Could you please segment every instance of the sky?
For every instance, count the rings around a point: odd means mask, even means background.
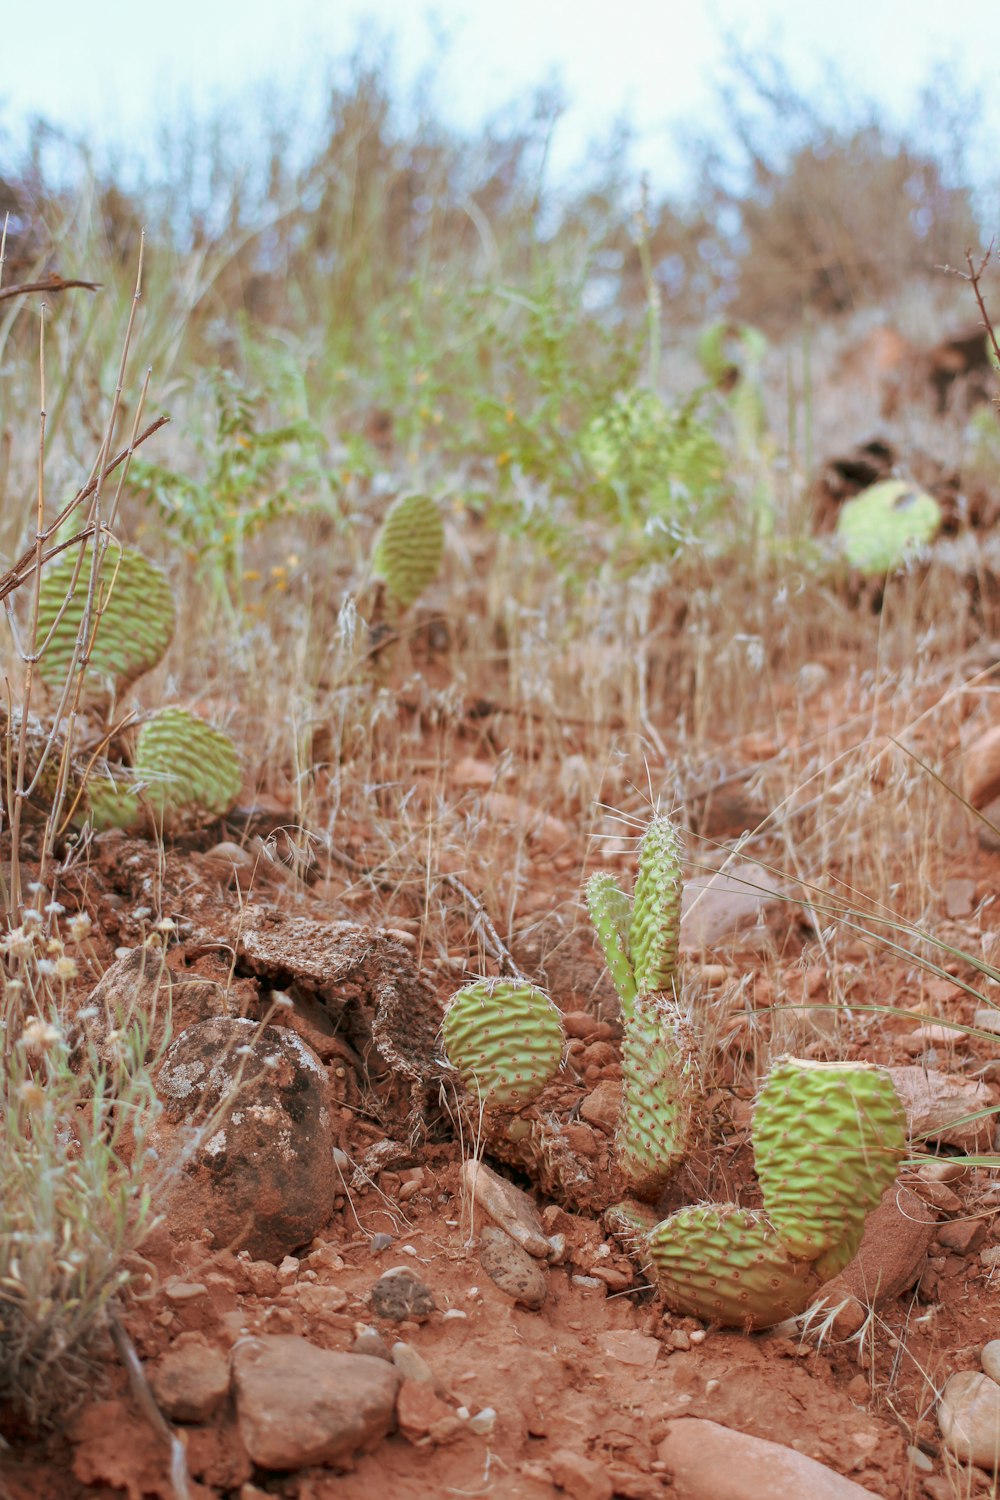
[[[236,120],[241,107],[267,109],[269,98],[288,98],[318,112],[322,80],[351,54],[363,34],[388,38],[396,77],[405,90],[430,64],[437,67],[436,105],[449,124],[472,129],[539,83],[556,77],[569,103],[556,140],[555,169],[566,174],[586,162],[588,149],[625,112],[635,127],[634,163],[666,190],[682,181],[685,165],[675,125],[711,130],[713,91],[722,67],[727,35],[751,50],[765,47],[781,56],[799,87],[821,87],[831,65],[862,94],[880,98],[890,117],[912,115],[920,86],[936,63],[951,62],[964,83],[984,90],[993,140],[1000,136],[1000,99],[996,85],[1000,43],[1000,4],[992,0],[837,0],[831,5],[807,5],[801,0],[435,0],[193,0],[144,7],[131,0],[46,0],[40,13],[27,6],[5,6],[0,49],[0,131],[20,140],[28,117],[40,115],[86,139],[97,151],[153,154],[160,124],[221,109]]]

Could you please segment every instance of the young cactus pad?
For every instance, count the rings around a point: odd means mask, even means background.
[[[478,1092],[486,1104],[502,1108],[516,1108],[532,1102],[552,1079],[560,1065],[565,1034],[560,1013],[544,992],[531,984],[495,979],[477,981],[453,995],[443,1021],[442,1034],[446,1055],[471,1093]]]
[[[155,714],[142,725],[137,740],[134,769],[136,776],[144,785],[143,796],[159,820],[169,822],[173,815],[189,810],[220,816],[229,811],[238,796],[242,779],[237,749],[230,738],[193,714],[181,708],[167,708]]]
[[[701,1204],[682,1209],[651,1229],[641,1243],[652,1264],[663,1300],[672,1311],[748,1330],[766,1328],[802,1311],[822,1282],[808,1262],[794,1260],[764,1215],[729,1204]]]
[[[648,826],[639,845],[639,865],[634,894],[629,937],[629,948],[636,984],[640,995],[655,991],[672,992],[679,943],[682,885],[681,844],[675,829],[667,818],[656,816]]]
[[[906,1145],[906,1113],[888,1072],[862,1063],[817,1063],[782,1057],[772,1067],[758,1095],[752,1120],[755,1163],[768,1217],[792,1258],[813,1261],[847,1239],[860,1238],[866,1217],[895,1180]]]
[[[444,548],[444,528],[438,504],[429,496],[416,494],[400,497],[390,508],[375,543],[371,565],[374,576],[383,579],[389,594],[404,607],[411,605],[435,578],[440,567]]]
[[[627,1017],[631,1015],[636,994],[636,982],[629,951],[628,934],[631,915],[631,902],[608,872],[595,872],[588,881],[586,889],[587,908],[622,1006],[623,1014]]]
[[[869,487],[843,505],[837,521],[836,534],[848,562],[863,574],[876,576],[902,566],[912,553],[931,542],[939,529],[942,518],[941,506],[934,497],[916,486],[900,479],[888,479]]]
[[[105,554],[94,604],[101,609],[94,629],[95,615],[91,616],[90,671],[94,678],[113,681],[119,690],[156,666],[166,653],[177,621],[173,593],[165,574],[139,552],[111,541]],[[37,665],[43,681],[54,690],[63,686],[74,655],[88,595],[93,550],[88,548],[80,565],[72,597],[68,597],[79,557],[71,551],[43,569],[39,592],[38,641],[47,643]]]

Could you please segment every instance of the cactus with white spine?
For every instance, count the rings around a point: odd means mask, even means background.
[[[560,1066],[564,1042],[563,1018],[544,991],[528,983],[499,979],[477,981],[457,992],[450,1001],[441,1029],[446,1055],[471,1094],[479,1096],[487,1107],[514,1108],[531,1103],[552,1079]]]

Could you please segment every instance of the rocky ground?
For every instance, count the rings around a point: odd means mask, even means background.
[[[236,1095],[175,1181],[123,1320],[157,1407],[112,1353],[92,1396],[44,1440],[16,1434],[0,1468],[3,1500],[177,1496],[169,1433],[181,1436],[193,1497],[337,1497],[490,1494],[517,1500],[683,1497],[946,1497],[988,1494],[1000,1416],[995,1276],[1000,1265],[1000,1192],[993,1171],[951,1160],[992,1146],[992,1120],[967,1117],[1000,1104],[1000,1030],[962,986],[981,977],[963,956],[989,944],[998,855],[982,842],[955,859],[944,894],[955,957],[932,979],[904,953],[849,944],[833,968],[821,960],[814,918],[765,869],[746,860],[689,881],[683,930],[685,984],[703,1018],[714,1060],[702,1145],[678,1190],[678,1202],[707,1195],[755,1202],[748,1130],[760,1049],[783,1042],[787,997],[818,1006],[835,997],[856,1008],[857,1026],[835,1035],[819,1009],[792,1040],[809,1057],[855,1056],[891,1066],[928,1160],[910,1165],[870,1221],[862,1251],[813,1319],[750,1336],[666,1313],[647,1277],[592,1213],[577,1211],[489,1152],[478,1168],[438,1056],[437,1031],[444,1002],[473,963],[468,932],[477,915],[455,888],[455,952],[423,961],[419,918],[401,906],[396,927],[328,920],[336,872],[304,892],[263,871],[249,899],[236,897],[249,855],[229,841],[160,854],[150,843],[115,833],[101,837],[85,879],[62,895],[90,911],[98,938],[80,998],[94,1039],[120,1003],[147,1006],[170,983],[174,1037],[159,1073],[158,1152],[169,1161],[207,1107]],[[569,826],[522,807],[538,826],[512,941],[518,965],[545,984],[564,1010],[570,1043],[561,1078],[570,1151],[599,1166],[608,1156],[620,1074],[615,1000],[579,908],[580,881],[591,867],[631,863],[629,849],[588,851]],[[970,771],[980,803],[993,791],[989,743]],[[927,1017],[864,1016],[865,1004],[890,997]],[[157,915],[171,918],[164,976],[151,930]],[[978,1025],[975,1038],[946,1029],[946,1020]],[[477,763],[468,759],[453,774],[474,783]]]

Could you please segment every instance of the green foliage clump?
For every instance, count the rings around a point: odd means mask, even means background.
[[[212,434],[198,439],[203,471],[200,478],[138,457],[130,469],[130,483],[158,516],[170,541],[185,548],[201,576],[210,582],[219,596],[239,597],[242,581],[245,544],[274,521],[295,511],[316,492],[318,477],[316,457],[322,438],[311,421],[301,416],[272,427],[261,425],[268,393],[249,389],[232,371],[217,368],[209,377],[215,419]]]

